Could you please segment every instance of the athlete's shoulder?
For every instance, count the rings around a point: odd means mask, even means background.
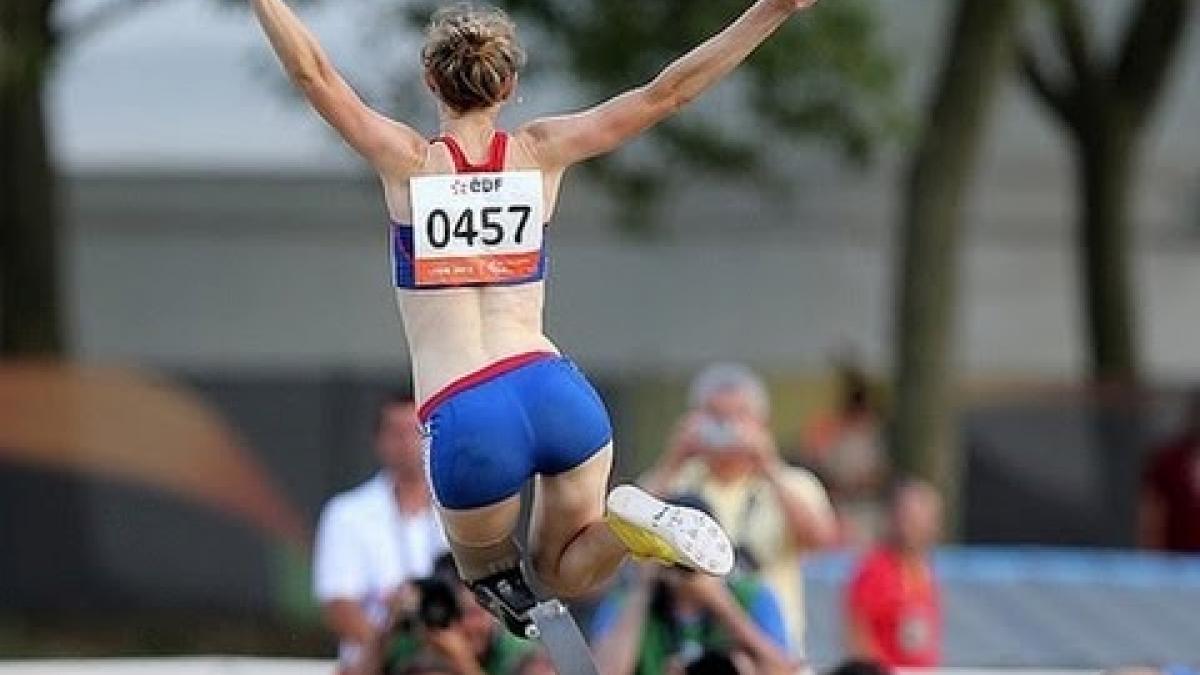
[[[535,166],[543,172],[563,171],[566,167],[561,157],[561,144],[550,130],[554,127],[548,117],[531,121],[516,128],[510,134],[510,152],[515,154],[527,164]]]

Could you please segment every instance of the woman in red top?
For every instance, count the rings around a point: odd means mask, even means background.
[[[853,656],[873,660],[891,667],[933,667],[939,664],[942,622],[940,596],[928,554],[938,541],[941,525],[941,506],[939,494],[929,484],[909,480],[897,487],[891,500],[890,529],[888,538],[861,561],[848,587],[845,605],[847,649]]]

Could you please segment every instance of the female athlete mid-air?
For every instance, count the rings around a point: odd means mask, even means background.
[[[344,81],[313,37],[283,0],[252,0],[259,20],[290,77],[325,120],[378,171],[390,217],[395,287],[410,351],[420,418],[428,441],[428,473],[440,516],[460,572],[488,607],[519,634],[528,622],[520,613],[532,597],[520,570],[520,551],[514,539],[523,484],[536,478],[529,547],[534,570],[548,589],[565,596],[584,594],[611,575],[628,554],[721,576],[731,570],[734,552],[720,526],[699,511],[671,506],[628,484],[605,495],[613,457],[610,422],[603,403],[581,372],[543,333],[544,278],[548,268],[544,237],[566,169],[582,161],[612,151],[674,113],[726,76],[793,14],[816,0],[758,0],[728,27],[664,69],[653,81],[582,112],[533,120],[510,133],[496,129],[497,113],[513,96],[525,57],[511,21],[499,9],[456,4],[433,15],[422,53],[425,83],[438,102],[440,134],[432,140],[368,107]]]

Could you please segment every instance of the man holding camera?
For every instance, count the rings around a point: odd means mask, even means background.
[[[660,495],[675,492],[697,492],[712,506],[717,518],[738,548],[742,564],[755,565],[768,585],[778,594],[794,652],[802,656],[804,624],[803,595],[799,557],[832,544],[836,536],[835,520],[826,491],[811,472],[785,464],[768,427],[771,403],[764,383],[752,370],[738,364],[716,364],[702,371],[691,383],[688,410],[659,462],[645,478],[645,488]]]
[[[640,565],[626,583],[615,588],[602,601],[592,616],[590,630],[597,666],[602,675],[655,675],[685,671],[695,666],[702,669],[706,656],[721,655],[750,665],[756,673],[792,673],[795,669],[787,653],[787,636],[777,597],[753,574],[737,572],[723,579],[697,574],[685,568],[660,569],[652,565]],[[693,508],[712,516],[711,506],[695,494],[669,496],[668,503]]]
[[[315,595],[322,606],[324,622],[339,637],[339,658],[343,674],[357,672],[364,648],[375,644],[384,632],[395,594],[409,581],[431,575],[435,559],[448,548],[432,504],[425,478],[420,433],[412,398],[394,393],[381,404],[376,422],[375,447],[382,468],[378,474],[366,482],[331,499],[324,508],[318,525],[313,566]]]
[[[404,672],[415,664],[425,663],[436,664],[460,675],[511,675],[517,672],[522,661],[532,656],[536,649],[534,643],[520,640],[501,627],[486,610],[481,607],[466,585],[460,581],[452,558],[448,554],[439,558],[432,576],[412,581],[404,585],[393,597],[388,629],[364,655],[363,667],[353,675],[372,675]]]

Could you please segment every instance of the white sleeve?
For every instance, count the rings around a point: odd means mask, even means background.
[[[450,549],[448,540],[446,536],[442,522],[435,513],[433,518],[431,540],[432,538],[432,549],[435,558],[449,551]]]
[[[318,525],[314,550],[313,571],[313,588],[316,599],[322,603],[337,600],[361,601],[369,592],[363,546],[353,522],[353,514],[346,509],[347,504],[337,498],[327,504],[323,511]]]

